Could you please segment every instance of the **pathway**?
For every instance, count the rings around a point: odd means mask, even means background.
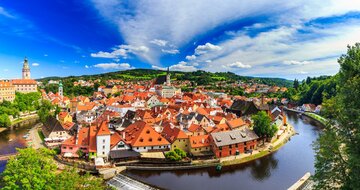
[[[108,185],[116,189],[120,190],[158,190],[155,188],[140,182],[121,174],[119,174],[107,182]]]
[[[37,124],[36,126],[32,128],[29,132],[29,135],[28,140],[31,142],[31,146],[35,149],[43,148],[44,146],[42,141],[40,137],[39,138],[38,130],[41,128],[42,124]]]

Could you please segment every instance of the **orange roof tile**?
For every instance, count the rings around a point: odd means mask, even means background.
[[[107,122],[103,121],[101,124],[99,129],[97,133],[97,136],[105,135],[109,135],[111,134],[109,129],[107,125]]]
[[[195,148],[206,147],[210,146],[209,135],[201,135],[197,136],[193,136],[189,138],[190,143],[191,147],[191,148]]]

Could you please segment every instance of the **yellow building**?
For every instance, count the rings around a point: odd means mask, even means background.
[[[174,126],[172,123],[167,122],[163,124],[164,127],[162,131],[161,135],[168,140],[171,144],[171,150],[173,150],[176,148],[180,149],[186,152],[189,152],[189,146],[190,148],[189,142],[189,138],[185,133],[185,132]]]
[[[58,118],[58,119],[61,123],[65,123],[70,122],[70,124],[73,120],[71,115],[67,112],[60,112]]]
[[[1,80],[0,83],[0,102],[2,102],[4,100],[9,101],[11,102],[15,100],[15,87],[12,83],[11,81],[7,80]]]

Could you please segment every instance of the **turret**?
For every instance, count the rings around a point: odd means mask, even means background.
[[[30,68],[28,62],[27,57],[25,57],[24,60],[22,72],[22,79],[30,79],[31,77],[30,72]]]

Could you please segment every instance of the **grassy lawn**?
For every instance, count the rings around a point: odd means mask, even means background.
[[[327,123],[327,119],[326,119],[321,116],[314,113],[312,113],[306,112],[305,114],[317,120],[323,124],[326,125]]]
[[[38,130],[38,134],[42,141],[43,143],[45,138],[45,137],[41,130]]]

